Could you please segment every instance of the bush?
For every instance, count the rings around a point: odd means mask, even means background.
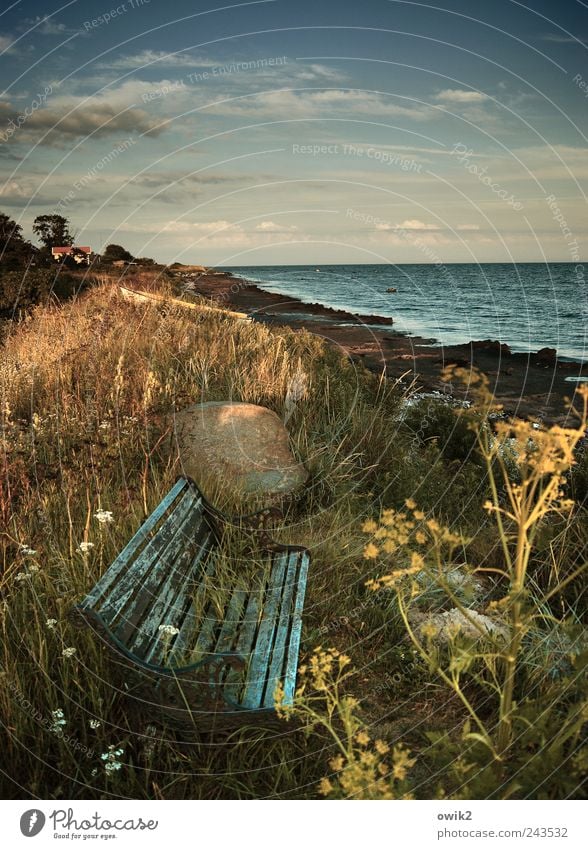
[[[59,270],[43,269],[37,269],[24,273],[16,270],[0,273],[0,319],[18,318],[20,314],[28,312],[32,307],[49,302],[52,296],[60,300],[65,300],[73,296],[76,292],[85,287],[88,283]]]
[[[472,426],[478,421],[478,417],[470,410],[455,406],[445,401],[433,399],[422,399],[409,408],[404,417],[404,425],[418,442],[425,444],[436,442],[443,457],[449,461],[460,461],[473,460],[481,462],[481,457],[478,450],[475,431]]]

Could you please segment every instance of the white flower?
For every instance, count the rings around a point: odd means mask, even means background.
[[[83,541],[84,542],[80,542],[78,547],[80,552],[84,554],[89,552],[94,546],[95,545],[91,542],[87,542]]]
[[[36,564],[30,564],[28,567],[28,572],[29,574],[36,573],[40,571],[40,567]]]
[[[37,551],[22,543],[19,547],[19,552],[24,556],[35,556],[37,553]]]
[[[89,725],[91,729],[96,729],[100,727],[102,723],[98,720],[94,719],[90,719],[89,721]]]
[[[46,626],[51,630],[55,630],[55,627],[57,623],[57,620],[53,618],[50,618],[46,620]]]
[[[107,773],[112,773],[120,769],[122,765],[117,759],[119,757],[123,754],[124,750],[121,748],[117,748],[113,745],[108,747],[108,752],[101,754],[101,760],[104,761],[104,768]]]
[[[25,581],[28,576],[26,572],[18,572],[15,577],[15,581],[20,582]]]
[[[62,654],[63,657],[68,658],[72,657],[76,652],[76,648],[72,647],[68,647],[63,649]]]
[[[173,625],[166,624],[160,625],[158,630],[167,636],[173,636],[179,634],[179,629]]]
[[[66,725],[66,721],[64,717],[64,712],[61,708],[52,711],[52,726],[51,724],[50,729],[54,734],[60,731],[62,727]]]
[[[105,524],[113,522],[113,515],[111,511],[102,510],[98,510],[94,515],[100,524]]]

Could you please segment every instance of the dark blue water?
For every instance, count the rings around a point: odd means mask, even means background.
[[[425,264],[397,265],[325,265],[317,269],[313,266],[267,266],[230,268],[234,274],[259,283],[265,290],[362,314],[393,316],[395,329],[409,334],[430,337],[443,344],[454,344],[489,338],[508,344],[513,351],[534,351],[546,346],[556,348],[560,357],[582,360],[588,360],[588,265],[526,263],[522,264],[458,264],[439,267]],[[396,287],[397,293],[385,293],[388,287]]]

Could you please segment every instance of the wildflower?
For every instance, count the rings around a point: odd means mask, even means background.
[[[100,727],[102,723],[98,720],[94,719],[90,719],[89,722],[89,727],[94,730]]]
[[[125,751],[121,748],[117,748],[113,745],[110,745],[106,753],[101,754],[101,759],[104,763],[104,769],[109,774],[119,770],[123,764],[118,759]]]
[[[378,527],[377,523],[373,520],[367,520],[362,527],[362,531],[365,533],[374,533],[377,531]]]
[[[113,522],[113,516],[112,512],[100,509],[94,515],[100,524],[107,524]]]
[[[84,542],[80,542],[78,547],[80,552],[84,554],[88,553],[94,546],[95,545],[91,542],[87,542],[83,541]]]
[[[319,793],[324,796],[328,796],[333,790],[333,786],[331,782],[328,778],[322,778],[319,784]]]
[[[382,739],[376,740],[374,745],[377,752],[382,756],[386,755],[389,751],[389,746]]]
[[[50,732],[57,733],[61,731],[62,727],[66,725],[66,721],[64,717],[64,712],[61,708],[52,711],[52,724],[50,727]]]
[[[57,623],[57,620],[53,618],[50,618],[46,620],[46,626],[51,630],[55,630],[55,627]]]
[[[22,543],[19,547],[19,552],[24,556],[35,556],[37,553],[37,551]]]
[[[409,750],[401,744],[398,744],[393,751],[393,774],[394,778],[400,781],[404,780],[406,777],[408,769],[413,766],[417,759],[411,759]]]
[[[36,564],[30,564],[28,567],[28,573],[31,574],[37,573],[40,571],[40,567]]]
[[[344,766],[344,761],[342,756],[338,755],[330,761],[330,765],[333,770],[338,772],[342,770]]]
[[[29,575],[25,572],[18,572],[15,577],[15,581],[19,582],[19,583],[25,580],[28,576]]]
[[[379,555],[379,550],[374,544],[370,542],[364,549],[364,559],[374,559]]]
[[[407,508],[411,510],[415,510],[417,506],[416,502],[411,498],[405,500],[405,504]]]
[[[370,741],[370,737],[366,732],[362,730],[356,734],[356,740],[359,745],[364,746],[368,745]]]
[[[63,649],[62,654],[63,657],[68,658],[72,657],[76,652],[76,648],[72,647],[67,647]]]
[[[165,625],[160,625],[158,630],[165,636],[173,636],[179,634],[179,629],[173,625],[167,624],[163,624]]]

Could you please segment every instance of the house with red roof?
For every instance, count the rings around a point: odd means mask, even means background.
[[[53,259],[57,261],[61,261],[66,256],[72,255],[76,263],[81,264],[89,264],[92,251],[90,246],[64,246],[62,247],[52,247],[51,251]]]

